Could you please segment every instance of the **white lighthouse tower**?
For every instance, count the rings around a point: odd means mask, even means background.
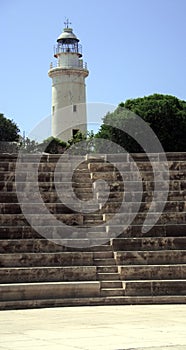
[[[79,40],[73,32],[72,28],[69,28],[69,21],[64,22],[66,26],[57,40],[57,45],[54,50],[54,57],[57,58],[57,63],[55,66],[51,64],[48,74],[52,79],[52,136],[57,137],[65,141],[67,141],[73,137],[78,131],[85,132],[87,131],[86,102],[86,98],[85,79],[89,74],[86,63],[83,63],[82,56],[82,49]]]

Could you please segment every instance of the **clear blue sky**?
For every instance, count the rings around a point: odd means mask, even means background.
[[[90,0],[69,0],[0,0],[0,26],[1,44],[0,67],[0,112],[12,119],[28,134],[40,120],[50,115],[51,109],[51,80],[48,76],[49,65],[53,59],[53,47],[64,26],[65,17],[69,18],[75,33],[83,46],[83,59],[87,62],[90,73],[86,81],[87,89],[87,102],[100,102],[117,105],[129,98],[134,98],[151,94],[155,92],[174,95],[181,99],[186,100],[186,0]]]

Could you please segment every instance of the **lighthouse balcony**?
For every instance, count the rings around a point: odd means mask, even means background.
[[[64,63],[58,62],[51,62],[50,65],[50,70],[56,68],[77,69],[87,70],[87,63],[85,62],[82,61],[84,60],[80,60],[76,62],[62,62]]]

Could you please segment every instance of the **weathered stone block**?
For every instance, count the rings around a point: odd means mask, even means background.
[[[186,262],[186,251],[184,250],[165,250],[163,251],[125,251],[127,252],[121,251],[115,252],[115,258],[118,265],[159,265],[164,264],[162,265],[169,264],[185,264]]]
[[[93,252],[66,252],[58,253],[60,252],[53,253],[47,252],[49,253],[23,253],[7,254],[0,254],[0,267],[14,267],[45,266],[84,266],[82,265],[89,266],[93,266]]]
[[[176,280],[178,281],[136,281],[126,282],[125,285],[125,295],[128,296],[136,296],[134,295],[143,296],[156,296],[181,295],[185,295],[186,291],[186,280],[182,281]]]
[[[49,282],[82,281],[96,281],[96,266],[87,266],[53,267],[47,267],[41,266],[39,267],[15,268],[0,268],[0,277],[1,283],[24,283],[45,282]]]
[[[184,279],[186,275],[186,266],[182,265],[138,265],[139,266],[135,265],[131,266],[119,266],[118,269],[120,274],[120,278],[125,281],[132,280],[155,280],[153,279],[160,280],[173,280]]]
[[[11,284],[4,284],[0,285],[0,301],[7,300],[5,301],[12,300],[36,300],[45,299],[68,298],[77,298],[92,297],[96,297],[100,295],[100,283],[96,281],[86,282],[76,282],[59,282],[43,283]]]

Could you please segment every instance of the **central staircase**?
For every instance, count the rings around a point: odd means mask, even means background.
[[[124,291],[122,282],[120,278],[120,275],[118,271],[118,267],[115,260],[113,251],[112,246],[108,246],[109,250],[101,252],[95,252],[94,255],[94,263],[97,267],[97,278],[100,282],[100,288],[101,296],[105,297],[110,296],[120,296],[124,295]]]
[[[80,305],[186,303],[186,153],[167,153],[169,172],[169,190],[166,204],[156,223],[143,233],[143,225],[152,201],[155,180],[152,169],[152,165],[144,154],[132,154],[139,173],[133,168],[127,155],[97,155],[80,157],[80,164],[74,168],[68,155],[63,157],[62,171],[57,172],[58,183],[63,182],[65,187],[71,180],[73,188],[73,194],[67,191],[65,198],[62,190],[57,190],[55,179],[56,168],[60,159],[60,155],[23,155],[21,167],[16,168],[19,161],[16,154],[0,154],[0,310],[10,309]],[[48,216],[40,203],[40,199],[51,215],[58,223],[63,222],[74,230],[69,238],[58,226],[52,226]],[[167,180],[165,178],[159,198],[151,214],[152,218],[160,211]],[[72,197],[87,205],[87,212],[83,212],[80,204],[76,211],[63,202],[67,201],[71,205]],[[120,211],[123,195],[130,210],[129,214],[122,210],[119,219],[111,220]],[[28,191],[30,200],[25,205],[30,220],[21,208],[20,197],[25,198]],[[153,162],[161,169],[164,162],[159,154],[155,154]],[[132,222],[121,230],[123,220],[127,215],[134,215]],[[142,198],[138,197],[140,181],[143,189]],[[97,208],[91,201],[96,190]],[[105,180],[108,186],[104,187],[98,180]],[[121,178],[120,168],[124,171],[125,181]],[[41,234],[40,228],[47,234]],[[85,234],[86,227],[90,234]],[[37,172],[37,182],[35,176]]]

